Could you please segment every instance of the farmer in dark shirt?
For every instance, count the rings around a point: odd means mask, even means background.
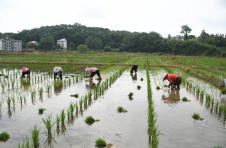
[[[138,67],[138,65],[133,65],[131,70],[130,73],[133,73],[134,70],[136,74]]]
[[[21,79],[25,78],[26,73],[29,77],[30,75],[30,69],[29,69],[25,67],[23,67],[22,70],[22,74]]]

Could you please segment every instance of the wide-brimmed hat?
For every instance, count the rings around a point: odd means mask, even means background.
[[[162,76],[163,80],[163,81],[167,78],[165,77],[169,74],[165,74],[167,75]]]
[[[54,73],[58,73],[60,69],[59,67],[54,67],[53,71]]]
[[[28,68],[23,67],[22,70],[24,72],[28,71]]]

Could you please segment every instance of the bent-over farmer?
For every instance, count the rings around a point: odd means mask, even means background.
[[[179,88],[180,90],[180,85],[182,80],[180,76],[173,74],[165,74],[167,75],[163,76],[163,81],[167,79],[170,83],[168,86],[169,88],[172,84],[174,88],[176,85],[178,90]]]
[[[54,67],[53,71],[54,73],[54,81],[56,79],[58,74],[59,74],[60,80],[62,80],[62,68],[60,67]]]
[[[138,65],[133,65],[131,70],[130,73],[133,73],[134,70],[136,74],[138,67]]]
[[[94,67],[90,68],[87,67],[85,70],[88,74],[89,72],[89,77],[92,81],[94,75],[97,74],[100,79],[102,79],[102,77],[101,77],[98,69]]]
[[[23,67],[22,70],[22,74],[21,79],[25,78],[26,73],[29,77],[30,75],[30,69],[29,69],[25,67]]]

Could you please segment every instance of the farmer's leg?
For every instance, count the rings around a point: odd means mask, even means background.
[[[180,90],[180,84],[177,85],[178,90]]]
[[[57,73],[54,73],[54,81],[56,79]]]
[[[102,78],[100,75],[99,70],[96,70],[95,73],[99,76],[97,77]]]
[[[59,77],[60,75],[60,80],[62,80],[62,71],[60,71]]]
[[[92,72],[90,76],[89,76],[92,81],[94,74],[95,76],[95,72]]]

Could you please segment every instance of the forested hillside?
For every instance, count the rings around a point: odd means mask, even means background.
[[[163,38],[160,34],[156,32],[142,33],[138,32],[120,31],[112,31],[106,28],[92,27],[87,27],[78,23],[72,25],[68,25],[64,24],[52,26],[44,26],[39,28],[35,28],[30,30],[24,30],[20,32],[16,33],[0,33],[0,38],[4,38],[7,37],[23,41],[23,48],[27,48],[27,42],[34,41],[39,42],[39,45],[34,47],[37,50],[51,50],[60,49],[59,45],[56,44],[58,39],[66,38],[67,40],[69,50],[76,50],[79,45],[84,44],[90,49],[93,50],[112,51],[110,50],[114,48],[121,49],[118,51],[135,52],[144,52],[155,53],[155,52],[172,54],[185,55],[197,55],[220,56],[226,56],[226,36],[223,34],[209,34],[204,31],[206,30],[200,31],[201,33],[199,37],[188,35],[192,30],[186,25],[182,26],[182,31],[180,32],[184,34],[184,40],[176,40],[171,38],[171,34],[167,38]],[[188,30],[185,30],[187,26]]]

